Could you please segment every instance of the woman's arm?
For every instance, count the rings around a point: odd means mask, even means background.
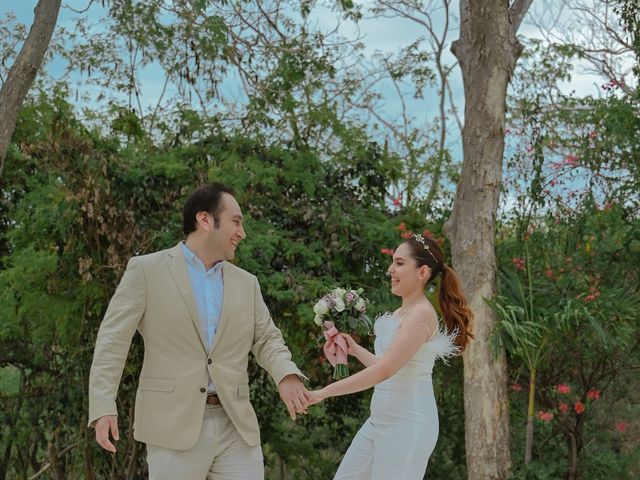
[[[348,350],[348,354],[358,359],[365,367],[369,367],[375,363],[379,360],[375,355],[357,343],[351,336],[347,334],[341,333],[340,335],[344,338],[347,343]]]
[[[393,343],[381,358],[363,370],[349,377],[331,384],[321,389],[307,394],[311,405],[330,397],[339,396],[358,392],[369,388],[389,378],[405,365],[432,334],[437,325],[437,319],[434,311],[425,306],[416,308],[411,313],[404,321]]]

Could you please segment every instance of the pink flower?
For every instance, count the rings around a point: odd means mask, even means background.
[[[398,197],[393,198],[393,205],[396,206],[400,206],[402,202],[402,198],[400,194]]]
[[[397,229],[402,232],[406,231],[406,226],[405,222],[401,222],[398,226]]]
[[[564,164],[574,167],[578,165],[578,161],[581,159],[577,155],[571,154],[566,156],[564,160]]]
[[[521,384],[517,383],[516,383],[512,385],[511,388],[514,392],[518,392],[522,391],[522,387]]]
[[[596,296],[592,294],[589,294],[591,295],[587,295],[584,299],[584,302],[590,302],[594,300],[595,300]]]
[[[384,248],[383,248],[379,251],[383,254],[393,256],[394,252],[392,249]]]
[[[616,429],[620,432],[624,432],[627,428],[628,427],[628,423],[626,422],[618,422],[616,425]]]
[[[432,232],[429,231],[431,230],[425,229],[422,234],[425,237],[431,237],[433,236]]]
[[[571,388],[567,385],[565,384],[559,384],[557,385],[556,386],[556,390],[561,394],[568,394],[571,392]]]
[[[554,417],[554,414],[550,412],[540,411],[537,413],[537,417],[541,420],[547,422],[551,421]]]
[[[600,391],[596,389],[591,389],[587,392],[586,397],[593,400],[598,400],[600,397]]]
[[[568,409],[568,404],[564,403],[560,403],[559,406],[559,410],[563,413],[567,413]]]
[[[546,278],[553,279],[553,273],[552,269],[549,269],[545,271]]]
[[[582,414],[586,410],[586,406],[581,402],[575,402],[574,407],[575,412],[578,414]]]

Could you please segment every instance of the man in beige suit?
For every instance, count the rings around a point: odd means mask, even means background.
[[[256,277],[228,262],[245,235],[241,210],[230,189],[219,183],[198,188],[186,201],[183,213],[183,224],[186,240],[167,250],[132,258],[110,303],[97,335],[89,387],[89,424],[95,427],[97,442],[108,451],[117,451],[110,438],[118,441],[116,394],[132,338],[136,329],[144,339],[144,359],[135,402],[134,438],[146,443],[150,480],[205,480],[262,479],[264,475],[258,423],[249,399],[248,355],[251,350],[260,365],[271,375],[292,418],[298,413],[305,413],[308,403],[300,372],[293,362],[279,330],[273,323],[262,297]]]

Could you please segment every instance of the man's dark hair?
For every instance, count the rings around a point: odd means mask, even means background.
[[[215,182],[200,187],[190,194],[185,203],[183,209],[183,230],[185,237],[197,229],[197,224],[196,215],[200,212],[205,211],[212,215],[215,229],[219,227],[219,215],[222,211],[223,207],[223,200],[222,198],[224,193],[234,196],[234,193],[232,189],[220,183]]]

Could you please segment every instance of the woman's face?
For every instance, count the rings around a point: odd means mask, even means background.
[[[407,295],[417,289],[422,289],[428,277],[429,271],[428,266],[417,267],[415,260],[411,256],[410,248],[407,243],[403,243],[398,247],[394,253],[392,262],[388,269],[391,280],[391,292],[396,295],[401,296]]]

